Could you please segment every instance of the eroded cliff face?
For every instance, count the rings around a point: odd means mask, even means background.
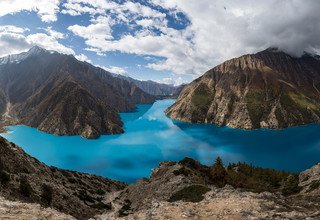
[[[306,54],[300,58],[294,58],[289,55],[274,49],[269,49],[255,54],[247,55],[227,61],[210,70],[184,88],[174,105],[167,109],[166,114],[174,119],[194,123],[210,123],[222,126],[245,129],[266,128],[277,129],[286,127],[320,122],[320,63],[319,58]]]

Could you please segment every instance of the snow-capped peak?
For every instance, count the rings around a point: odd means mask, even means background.
[[[39,54],[45,52],[52,52],[38,46],[34,46],[27,51],[28,52],[23,52],[19,54],[16,54],[10,55],[0,58],[0,65],[11,63],[19,63],[23,60],[30,56],[38,55]]]

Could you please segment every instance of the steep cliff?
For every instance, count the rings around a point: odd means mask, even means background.
[[[267,128],[276,129],[312,123],[320,123],[320,60],[318,56],[306,54],[299,58],[293,57],[283,52],[271,48],[256,54],[245,55],[241,57],[229,60],[218,66],[210,70],[184,88],[174,105],[167,109],[166,114],[174,119],[180,120],[193,123],[210,123],[218,125],[244,129]]]

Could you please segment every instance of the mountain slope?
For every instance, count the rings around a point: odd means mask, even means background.
[[[183,85],[175,86],[173,85],[160,83],[149,80],[147,81],[143,81],[131,78],[132,77],[129,77],[117,74],[113,74],[115,77],[123,79],[134,84],[142,90],[147,93],[156,96],[176,96],[180,92]]]
[[[74,216],[78,219],[87,219],[99,213],[105,212],[111,209],[111,205],[102,200],[102,196],[108,198],[115,192],[124,188],[125,184],[100,177],[81,173],[62,170],[54,167],[50,167],[29,156],[19,147],[14,144],[7,141],[0,136],[0,194],[7,199],[18,201],[37,203],[43,206],[49,206],[67,214]]]
[[[306,54],[300,58],[296,58],[275,49],[271,48],[256,54],[247,55],[227,61],[206,72],[203,76],[195,80],[185,87],[174,105],[167,109],[166,114],[175,119],[193,123],[210,123],[219,125],[245,129],[266,128],[277,129],[286,127],[320,122],[320,62],[319,57]]]
[[[122,133],[122,123],[118,113],[120,111],[127,111],[134,110],[136,104],[143,103],[152,103],[156,98],[144,92],[135,85],[124,80],[115,78],[109,73],[99,68],[93,66],[87,63],[76,60],[73,56],[60,54],[53,51],[48,51],[38,47],[33,47],[28,52],[3,58],[0,58],[0,111],[2,115],[2,125],[19,123],[38,128],[43,131],[60,135],[81,135],[87,138],[94,138],[105,133],[109,134]]]

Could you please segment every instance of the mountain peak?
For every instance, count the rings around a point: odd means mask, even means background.
[[[43,48],[39,46],[35,45],[36,46],[31,47],[28,52],[28,54],[39,54],[39,53],[47,51],[48,50],[46,50]]]

